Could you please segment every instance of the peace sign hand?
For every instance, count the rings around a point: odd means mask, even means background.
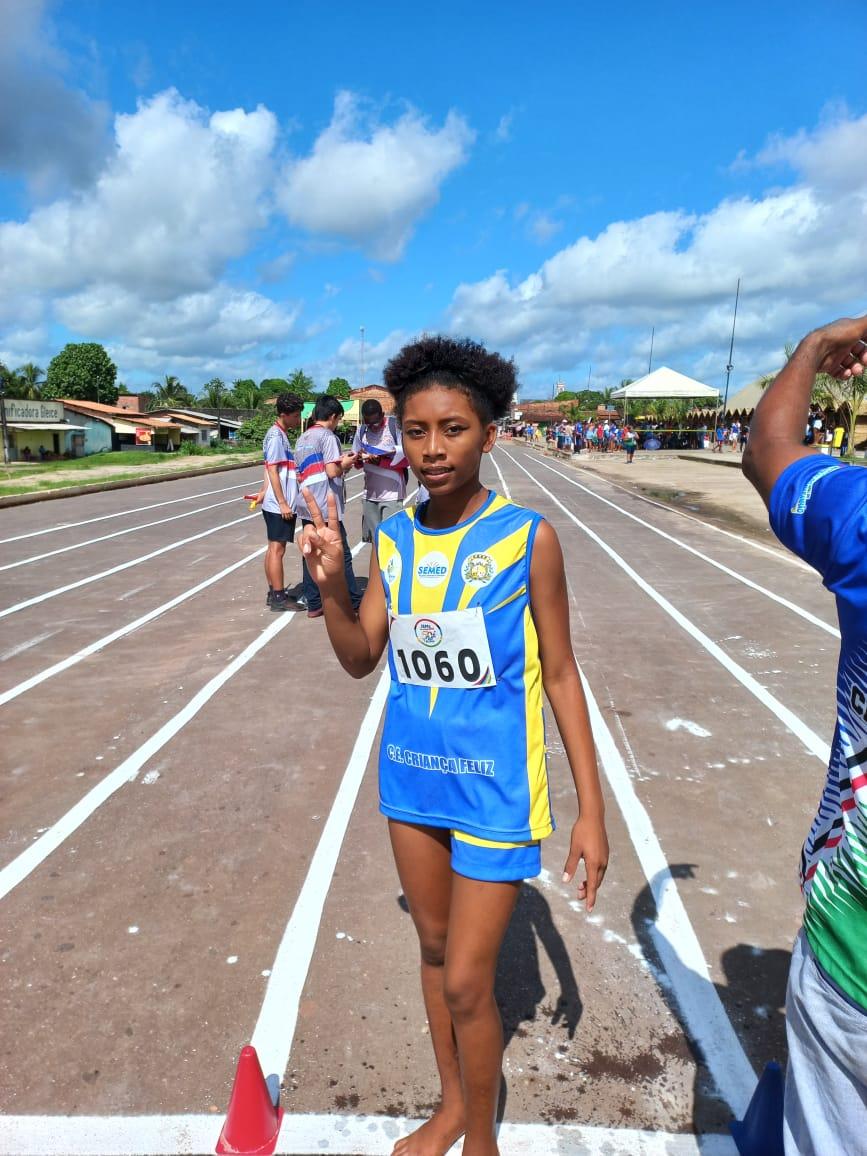
[[[327,523],[323,518],[322,513],[309,489],[303,486],[301,490],[313,524],[305,526],[298,541],[298,547],[306,563],[312,579],[320,588],[325,587],[344,574],[343,541],[338,528],[339,522],[336,498],[330,488],[327,497]]]

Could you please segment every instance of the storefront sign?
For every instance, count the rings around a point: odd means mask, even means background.
[[[135,432],[135,445],[152,445],[152,430],[145,427],[136,427]]]
[[[14,422],[45,422],[49,421],[56,422],[64,420],[63,406],[60,402],[48,401],[34,401],[11,399],[6,398],[5,402],[6,420]]]

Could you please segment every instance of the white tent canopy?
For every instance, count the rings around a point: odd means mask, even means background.
[[[612,398],[629,400],[659,398],[718,398],[719,391],[675,371],[663,366],[649,374],[613,392]]]

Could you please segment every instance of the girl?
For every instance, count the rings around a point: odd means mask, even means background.
[[[463,1156],[496,1156],[495,1124],[503,1049],[502,1025],[494,998],[495,962],[523,880],[541,871],[540,841],[552,832],[542,714],[543,686],[563,739],[578,796],[579,816],[574,824],[562,880],[571,882],[583,857],[586,874],[576,891],[591,911],[609,859],[603,803],[588,715],[571,646],[566,582],[559,539],[542,517],[491,492],[480,481],[481,462],[494,446],[497,420],[508,414],[516,385],[514,365],[471,341],[427,336],[403,349],[385,369],[384,382],[394,397],[409,466],[430,494],[427,503],[382,522],[374,539],[368,586],[356,615],[346,587],[336,508],[330,495],[326,520],[308,496],[313,523],[298,544],[322,595],[328,634],[342,666],[356,678],[373,672],[388,644],[391,687],[379,759],[380,808],[386,816],[398,874],[421,945],[421,983],[442,1090],[441,1105],[430,1121],[395,1145],[394,1156],[441,1156],[464,1133]]]

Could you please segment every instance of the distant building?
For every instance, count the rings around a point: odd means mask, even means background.
[[[558,379],[555,383],[553,389],[553,397],[556,399],[559,395],[567,390],[567,385],[562,379]]]
[[[358,403],[358,408],[365,401],[371,399],[379,401],[385,414],[393,413],[395,409],[394,399],[388,390],[379,385],[371,385],[358,389],[352,390],[350,395],[352,400]]]
[[[58,401],[49,401],[6,398],[4,404],[10,461],[39,461],[49,457],[81,457],[85,451],[85,426],[74,418],[70,422],[65,415],[63,404]]]
[[[59,399],[67,418],[84,425],[84,442],[83,451],[85,455],[113,450],[134,449],[145,451],[170,451],[178,449],[181,439],[181,431],[177,422],[132,411],[120,407],[76,399]]]
[[[141,398],[137,395],[129,394],[127,395],[119,395],[117,399],[117,408],[131,412],[142,412],[141,405]]]

